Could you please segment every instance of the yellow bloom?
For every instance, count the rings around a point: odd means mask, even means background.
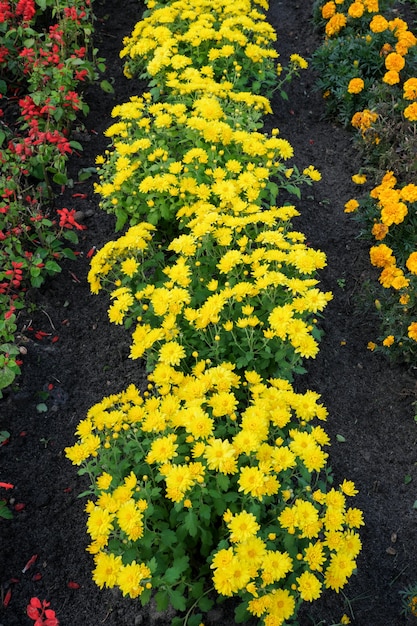
[[[158,463],[160,464],[168,462],[177,456],[177,451],[178,445],[176,442],[178,436],[172,433],[164,437],[161,437],[153,441],[150,450],[145,459],[147,463]]]
[[[243,511],[241,513],[235,514],[227,524],[230,532],[230,540],[235,543],[245,542],[254,537],[260,528],[260,526],[256,520],[256,518],[253,514]]]
[[[348,496],[353,496],[357,494],[358,492],[353,481],[348,481],[345,478],[340,486],[342,492]]]
[[[309,166],[303,170],[303,174],[306,175],[312,179],[310,180],[316,181],[320,181],[322,177],[319,171],[315,169],[313,165]]]
[[[308,65],[308,62],[302,57],[298,54],[292,54],[290,57],[290,62],[301,69],[307,69]]]
[[[186,355],[185,349],[179,343],[175,341],[170,341],[161,346],[159,353],[158,360],[163,363],[173,366],[180,364],[181,359],[183,359]]]
[[[127,535],[128,539],[135,541],[141,537],[142,537],[144,531],[143,524],[143,516],[141,511],[137,508],[135,500],[131,499],[122,504],[117,512],[117,520],[121,530]]]
[[[134,561],[127,565],[122,565],[119,570],[117,577],[117,584],[124,596],[128,596],[132,598],[135,598],[141,595],[145,588],[143,584],[145,580],[151,578],[151,572],[149,568],[143,564],[138,564]]]
[[[102,474],[97,477],[96,481],[97,487],[101,490],[107,490],[109,487],[112,481],[112,477],[109,473],[103,472]]]
[[[217,439],[210,439],[207,444],[204,452],[204,456],[207,461],[208,468],[219,471],[226,474],[231,474],[236,473],[237,469],[236,452],[235,448],[227,440]]]
[[[321,541],[317,541],[315,544],[309,543],[308,547],[304,551],[304,559],[308,564],[311,570],[320,572],[323,571],[323,565],[326,561],[326,557],[324,553],[324,546]]]
[[[104,535],[108,536],[113,527],[114,514],[95,505],[93,509],[89,514],[87,522],[87,530],[93,540],[100,536]]]
[[[251,577],[249,569],[235,556],[233,555],[230,561],[225,568],[216,568],[213,575],[213,583],[216,590],[219,594],[226,596],[231,596],[236,593],[245,588],[249,582]]]
[[[93,572],[92,577],[95,583],[101,588],[105,586],[112,589],[117,583],[117,579],[120,571],[123,566],[121,556],[116,556],[113,554],[107,554],[103,552],[99,552],[94,558],[96,566]]]
[[[271,584],[285,577],[287,573],[291,572],[293,569],[293,563],[291,558],[287,552],[283,552],[271,550],[268,550],[265,555],[262,561],[261,566],[262,573],[261,574],[262,580],[265,585]]]
[[[298,584],[298,590],[302,599],[306,601],[310,602],[319,598],[321,594],[321,583],[317,577],[310,572],[306,571],[298,577],[297,576],[296,580]]]

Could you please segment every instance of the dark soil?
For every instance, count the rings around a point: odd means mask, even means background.
[[[321,95],[314,91],[314,74],[309,70],[290,86],[288,103],[277,98],[273,103],[274,115],[267,118],[265,128],[276,126],[295,148],[295,162],[300,168],[313,163],[322,173],[322,181],[307,190],[297,208],[302,212],[293,225],[306,234],[311,245],[326,252],[329,266],[321,273],[322,289],[332,291],[335,297],[326,309],[323,324],[325,333],[317,359],[307,363],[308,373],[296,381],[299,390],[309,388],[319,392],[329,411],[327,431],[331,437],[330,461],[336,480],[353,479],[360,491],[354,503],[364,511],[366,525],[361,532],[363,548],[356,573],[342,594],[327,593],[318,601],[301,609],[300,626],[335,624],[345,612],[357,626],[397,626],[413,623],[402,616],[399,591],[416,580],[417,512],[412,508],[417,496],[416,425],[413,418],[417,386],[415,367],[394,366],[367,349],[367,343],[377,335],[377,323],[371,309],[359,305],[364,298],[363,282],[373,276],[368,261],[368,245],[358,239],[358,226],[343,211],[344,203],[358,191],[350,180],[360,164],[348,133],[325,119]],[[33,307],[18,319],[26,354],[19,384],[0,401],[0,429],[12,433],[9,442],[0,448],[0,479],[15,484],[9,503],[14,512],[13,520],[0,520],[0,581],[2,600],[10,586],[12,593],[8,608],[0,607],[0,626],[24,626],[33,623],[25,614],[31,596],[49,600],[62,626],[82,625],[101,626],[169,625],[170,619],[123,597],[117,591],[99,590],[91,580],[92,558],[85,550],[88,543],[85,527],[84,500],[77,497],[87,486],[62,451],[74,442],[74,429],[92,405],[110,393],[122,391],[130,381],[143,388],[145,381],[143,366],[128,359],[130,334],[108,323],[106,298],[90,295],[86,278],[89,267],[88,251],[114,237],[114,220],[98,209],[98,198],[93,193],[91,179],[56,197],[56,208],[64,206],[84,212],[87,229],[81,233],[78,261],[65,263],[62,273],[30,296]],[[115,94],[107,94],[94,85],[86,93],[91,111],[80,139],[85,150],[70,160],[70,172],[76,182],[79,168],[94,166],[94,157],[106,148],[105,128],[109,126],[112,106],[143,90],[143,84],[123,78],[119,53],[123,40],[143,13],[143,5],[135,0],[124,0],[122,8],[111,0],[95,0],[96,22],[96,45],[107,60],[107,79],[114,84]],[[294,51],[308,57],[321,42],[311,25],[312,0],[273,0],[269,18],[278,33],[278,47],[283,65]],[[206,619],[206,624],[232,625],[232,614],[221,606]],[[22,570],[32,555],[39,557],[25,574]],[[41,341],[34,337],[39,329],[49,334]],[[86,193],[87,199],[73,198],[73,193]],[[47,404],[45,413],[36,409],[40,402]],[[13,510],[21,502],[23,510]]]

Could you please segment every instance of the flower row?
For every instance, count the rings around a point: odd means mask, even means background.
[[[314,65],[321,73],[319,84],[328,104],[328,111],[344,123],[356,129],[356,140],[363,159],[363,171],[356,182],[363,183],[368,179],[372,185],[369,191],[358,199],[352,199],[346,204],[345,211],[354,215],[361,225],[363,237],[371,241],[370,258],[372,265],[380,269],[379,284],[371,287],[380,321],[378,342],[371,341],[369,347],[406,361],[413,361],[417,354],[417,312],[414,294],[417,287],[417,269],[415,261],[417,224],[415,217],[417,202],[415,139],[417,116],[417,39],[404,20],[392,11],[392,2],[338,0],[316,3],[316,22],[324,28],[325,40],[314,56]],[[336,62],[340,71],[331,73]]]
[[[76,244],[77,236],[73,229],[83,228],[74,219],[75,210],[62,209],[58,211],[59,223],[49,216],[54,185],[67,184],[66,165],[68,155],[82,147],[70,137],[71,126],[89,111],[80,93],[87,82],[96,78],[97,59],[91,45],[92,23],[93,16],[89,0],[71,0],[63,2],[45,2],[42,9],[32,0],[20,0],[16,3],[6,0],[0,4],[0,31],[1,35],[0,58],[1,77],[0,84],[0,166],[0,233],[1,248],[0,295],[0,391],[11,384],[20,370],[19,349],[15,341],[17,311],[25,306],[25,292],[28,286],[39,287],[45,278],[60,271],[59,259],[75,257],[67,242]]]
[[[302,602],[316,600],[326,588],[341,590],[354,570],[361,544],[357,530],[363,523],[361,511],[348,505],[357,490],[350,480],[330,489],[331,471],[327,465],[329,438],[316,420],[325,420],[327,413],[315,392],[297,393],[290,382],[294,373],[303,372],[302,360],[317,355],[319,334],[317,318],[332,295],[318,289],[317,271],[325,265],[325,254],[307,247],[304,235],[292,229],[291,219],[299,213],[292,203],[277,204],[281,196],[300,198],[300,187],[321,177],[312,165],[301,172],[284,162],[294,155],[290,143],[273,130],[270,135],[262,131],[261,115],[271,110],[268,98],[258,95],[262,87],[281,90],[286,79],[306,62],[293,54],[288,72],[271,64],[277,53],[269,46],[275,37],[258,5],[267,8],[265,0],[232,5],[224,0],[180,0],[167,4],[148,2],[148,10],[125,43],[126,74],[148,78],[151,91],[114,108],[115,123],[106,131],[113,144],[98,160],[100,178],[96,188],[104,209],[117,215],[116,227],[130,226],[123,236],[105,245],[92,259],[89,280],[93,294],[103,290],[110,294],[109,321],[132,330],[131,359],[146,358],[149,384],[145,391],[133,385],[93,406],[77,428],[78,441],[65,453],[91,480],[87,527],[92,541],[88,549],[95,557],[94,579],[99,586],[119,587],[123,594],[147,602],[153,592],[160,611],[170,604],[186,617],[175,617],[172,624],[198,625],[213,603],[213,587],[220,597],[238,597],[237,620],[256,615],[265,624],[278,624],[295,617]]]

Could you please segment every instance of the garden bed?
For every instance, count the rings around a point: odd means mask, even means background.
[[[327,268],[321,272],[321,289],[333,291],[334,298],[326,308],[322,325],[325,331],[317,358],[307,362],[308,373],[296,379],[297,390],[312,389],[320,393],[329,413],[326,429],[331,438],[330,461],[337,482],[348,476],[360,490],[354,504],[363,510],[366,526],[360,531],[364,547],[358,559],[358,570],[342,593],[326,592],[320,600],[302,608],[299,624],[337,624],[344,612],[359,626],[394,626],[408,623],[400,614],[401,603],[399,591],[415,580],[416,513],[415,509],[417,472],[415,450],[416,432],[413,404],[417,397],[415,368],[390,365],[384,358],[369,351],[366,344],[374,337],[376,322],[371,308],[364,308],[364,283],[375,275],[369,264],[367,244],[358,240],[358,228],[342,207],[356,193],[351,178],[360,165],[347,132],[323,119],[324,109],[320,94],[314,91],[314,74],[309,70],[288,88],[289,102],[277,98],[271,103],[275,115],[266,117],[266,128],[278,127],[294,147],[297,165],[301,168],[313,163],[322,174],[322,181],[305,191],[298,205],[302,217],[294,219],[294,227],[307,235],[309,244],[327,254]],[[31,596],[49,600],[62,626],[78,623],[101,624],[169,624],[169,618],[109,590],[100,591],[91,580],[92,559],[85,551],[88,541],[85,529],[84,500],[77,498],[87,485],[63,454],[64,448],[73,444],[75,428],[91,406],[110,393],[121,391],[131,382],[144,389],[146,383],[143,365],[128,359],[130,338],[124,329],[109,325],[105,298],[90,295],[87,279],[90,251],[114,237],[114,219],[99,210],[90,179],[56,197],[56,208],[73,208],[82,213],[87,230],[81,232],[78,261],[65,262],[62,273],[30,296],[34,306],[18,319],[23,347],[27,350],[18,387],[1,399],[1,430],[10,431],[10,442],[0,448],[1,478],[16,485],[8,495],[14,519],[0,521],[3,566],[0,580],[4,600],[8,589],[12,590],[8,606],[0,609],[0,625],[9,626],[32,623],[25,614]],[[113,3],[96,0],[96,38],[101,56],[107,58],[107,80],[114,83],[114,95],[91,86],[86,97],[91,108],[84,133],[78,138],[84,149],[79,157],[73,155],[69,165],[75,180],[80,168],[91,167],[108,142],[102,133],[109,125],[112,106],[141,91],[141,84],[123,78],[119,54],[122,41],[142,14],[143,7],[133,0],[124,3],[122,12]],[[311,27],[312,3],[273,2],[268,18],[278,33],[278,49],[284,64],[294,51],[308,58],[321,41]],[[232,624],[229,604],[220,606],[208,616],[207,624]],[[26,572],[21,572],[34,554],[38,557]]]

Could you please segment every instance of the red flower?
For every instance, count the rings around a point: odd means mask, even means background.
[[[22,15],[24,22],[28,22],[35,16],[36,10],[34,0],[19,0],[15,11],[16,15]]]
[[[1,46],[0,49],[0,63],[4,63],[6,60],[9,53],[9,51],[7,47],[5,46]]]
[[[62,228],[65,227],[70,229],[74,227],[79,230],[83,230],[86,229],[86,226],[80,224],[75,220],[74,216],[76,212],[74,209],[69,210],[66,208],[61,209],[57,209],[57,212],[60,216],[59,226]]]
[[[5,1],[0,1],[0,23],[3,23],[9,20],[13,15],[12,11],[10,9],[10,5],[8,1],[4,0]]]

